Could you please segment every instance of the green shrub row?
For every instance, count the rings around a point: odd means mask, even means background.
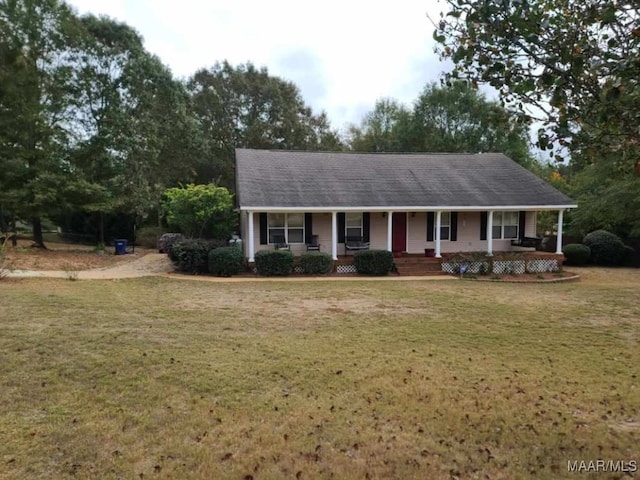
[[[218,276],[222,276],[226,277],[239,274],[245,269],[245,260],[243,252],[238,248],[234,246],[228,247],[221,247],[211,250],[208,257],[209,261],[209,273]]]
[[[626,253],[625,246],[618,236],[610,232],[603,230],[596,230],[586,235],[583,240],[583,243],[590,248],[591,254],[590,258],[591,262],[597,265],[604,265],[615,266],[620,264],[624,258]]]
[[[255,253],[255,266],[258,274],[266,276],[284,276],[288,275],[292,272],[294,265],[294,255],[291,251],[285,250],[276,250],[274,251],[265,250]]]
[[[566,264],[575,266],[584,265],[588,263],[590,258],[591,253],[591,249],[587,245],[579,244],[568,244],[563,247],[563,253],[566,259]]]
[[[300,262],[303,272],[307,274],[323,274],[330,273],[333,268],[333,262],[331,257],[328,253],[316,252],[309,252],[301,254]]]
[[[226,242],[218,240],[192,239],[186,239],[173,243],[169,248],[169,257],[177,266],[178,270],[185,273],[200,274],[209,272],[209,252],[214,249],[223,246]]]
[[[387,275],[392,271],[394,264],[393,256],[391,252],[384,250],[367,250],[357,252],[354,256],[354,264],[358,273],[368,275]]]

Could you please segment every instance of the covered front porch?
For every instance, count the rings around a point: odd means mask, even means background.
[[[397,255],[408,254],[429,255],[440,260],[447,253],[482,251],[491,256],[495,252],[518,251],[532,251],[521,240],[536,237],[536,214],[542,210],[557,210],[558,218],[556,254],[562,254],[562,230],[564,209],[551,207],[499,207],[488,209],[465,207],[448,208],[401,208],[389,210],[357,208],[325,209],[301,208],[258,210],[247,209],[242,216],[241,229],[246,257],[250,263],[254,261],[256,251],[276,248],[276,239],[282,238],[288,249],[298,255],[307,251],[307,247],[313,237],[322,252],[329,253],[334,261],[338,262],[340,256],[354,254],[346,246],[347,238],[361,238],[368,248],[387,250]]]

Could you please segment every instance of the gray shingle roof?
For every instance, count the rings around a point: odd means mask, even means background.
[[[551,206],[575,206],[574,201],[504,155],[495,153],[479,154],[411,154],[329,153],[294,151],[236,149],[237,192],[240,208],[255,207],[400,207],[404,206],[427,207]]]

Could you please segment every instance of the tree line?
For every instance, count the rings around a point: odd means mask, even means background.
[[[143,218],[160,208],[162,195],[168,187],[189,183],[214,183],[234,189],[234,147],[336,150],[342,147],[337,133],[331,129],[325,113],[315,114],[305,103],[296,86],[248,63],[237,66],[222,62],[198,71],[184,81],[176,79],[165,65],[144,48],[142,37],[130,26],[109,18],[78,14],[63,2],[56,0],[1,0],[0,5],[0,216],[3,231],[14,230],[18,220],[33,224],[34,243],[43,246],[42,218],[57,219],[71,211],[96,217],[99,241],[104,242],[104,218],[117,213]]]
[[[97,241],[105,243],[105,224],[116,215],[125,215],[139,222],[160,221],[163,195],[172,186],[212,183],[235,190],[234,148],[337,150],[377,152],[503,152],[578,200],[582,207],[570,215],[570,228],[579,233],[606,227],[624,236],[640,234],[640,200],[638,150],[638,41],[640,37],[636,10],[625,4],[598,0],[598,7],[581,16],[581,6],[573,0],[489,3],[477,0],[449,1],[450,11],[436,25],[435,35],[441,56],[454,62],[454,71],[440,84],[428,83],[410,107],[390,98],[380,99],[360,123],[340,133],[332,127],[324,111],[316,114],[305,102],[297,86],[249,63],[234,66],[223,60],[182,80],[175,78],[167,66],[144,48],[143,39],[133,28],[112,18],[78,14],[61,0],[0,0],[0,229],[14,231],[17,221],[32,224],[35,244],[43,245],[42,219],[60,224],[72,214],[76,226],[90,219]],[[569,152],[569,163],[539,162],[531,152],[529,130],[533,121],[545,121],[537,139],[538,149]],[[477,88],[484,82],[500,91],[500,101],[490,101]]]
[[[447,10],[434,24],[434,36],[441,59],[453,62],[454,68],[448,76],[449,81],[463,80],[472,85],[490,85],[499,91],[502,104],[517,114],[541,122],[536,141],[538,147],[560,162],[556,167],[556,179],[579,202],[579,208],[569,216],[571,230],[582,234],[603,227],[625,237],[640,237],[640,61],[640,9],[637,2],[621,0],[591,0],[587,2],[575,0],[508,0],[492,2],[481,0],[444,0]]]

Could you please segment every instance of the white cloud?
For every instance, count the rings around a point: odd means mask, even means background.
[[[363,112],[371,108],[379,97],[394,97],[406,103],[413,101],[427,81],[436,80],[442,69],[433,50],[432,27],[426,16],[427,10],[432,18],[437,18],[440,7],[435,0],[404,0],[400,2],[371,2],[327,0],[315,3],[287,0],[268,2],[258,0],[214,1],[184,0],[180,2],[161,0],[70,0],[83,13],[105,14],[126,22],[143,35],[147,49],[159,56],[178,77],[187,77],[198,69],[211,66],[217,61],[228,60],[234,64],[249,61],[297,84],[304,98],[316,111],[325,110],[335,127],[342,127],[347,122],[358,122]]]

